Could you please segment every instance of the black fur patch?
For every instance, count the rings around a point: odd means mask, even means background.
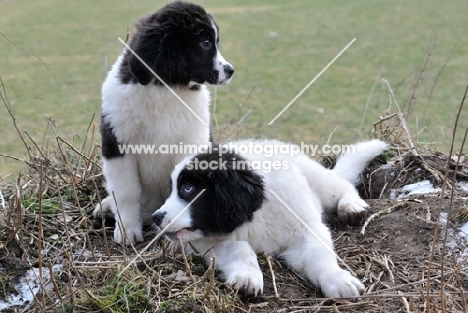
[[[188,203],[203,189],[207,189],[191,206],[190,211],[192,222],[192,227],[202,230],[206,236],[222,233],[228,233],[244,223],[252,220],[254,212],[261,207],[265,199],[263,177],[249,168],[237,169],[236,162],[246,160],[236,153],[228,153],[221,156],[216,153],[197,155],[192,161],[179,175],[177,185],[179,197]],[[202,164],[211,164],[218,167],[214,169],[201,169]],[[193,185],[193,190],[189,187]]]
[[[142,60],[168,85],[176,85],[188,87],[190,81],[201,84],[205,82],[216,83],[218,76],[213,70],[213,61],[217,52],[217,40],[212,23],[213,19],[201,6],[194,4],[180,1],[176,1],[165,6],[151,15],[142,18],[136,25],[130,40],[129,45]],[[120,81],[125,84],[129,83],[146,85],[153,83],[157,85],[162,84],[142,62],[137,59],[130,51],[126,50],[120,70]]]
[[[101,122],[100,129],[102,140],[102,156],[107,159],[110,159],[123,156],[124,154],[120,152],[119,147],[118,147],[120,143],[118,141],[109,122],[105,120],[105,116],[101,115]]]

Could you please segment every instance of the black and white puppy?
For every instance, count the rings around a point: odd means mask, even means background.
[[[154,223],[164,231],[167,238],[192,243],[185,248],[191,253],[198,252],[204,254],[208,264],[213,253],[216,258],[216,265],[227,282],[248,295],[260,295],[263,291],[263,277],[256,258],[256,252],[262,251],[282,258],[296,271],[302,274],[314,284],[320,287],[325,297],[356,297],[364,292],[364,286],[360,281],[338,265],[329,229],[322,223],[322,210],[329,214],[334,211],[343,219],[351,218],[364,213],[367,205],[359,196],[352,182],[358,181],[360,173],[371,159],[380,154],[387,147],[384,142],[375,140],[356,144],[354,152],[340,156],[333,171],[325,168],[302,153],[293,154],[289,151],[298,151],[297,146],[276,141],[254,141],[253,145],[261,147],[255,152],[272,145],[279,147],[275,154],[267,155],[250,152],[237,154],[241,146],[252,145],[251,141],[231,143],[211,152],[188,157],[176,166],[171,175],[172,191],[164,205],[153,214]],[[219,151],[229,151],[220,155]]]
[[[169,188],[168,179],[171,171],[185,156],[181,154],[166,154],[133,150],[124,150],[130,145],[152,147],[156,150],[162,145],[179,144],[191,144],[206,145],[210,139],[209,92],[205,85],[226,85],[233,75],[234,69],[222,56],[218,48],[219,30],[215,21],[200,5],[177,1],[169,4],[154,13],[144,17],[137,23],[128,46],[144,61],[142,62],[125,47],[108,74],[102,87],[102,119],[101,123],[103,168],[108,196],[93,212],[95,218],[106,212],[113,212],[117,223],[114,234],[114,240],[119,243],[133,243],[143,240],[142,231],[142,222],[151,223],[151,214],[164,203]],[[186,108],[177,97],[156,78],[144,63],[150,67],[191,109]]]

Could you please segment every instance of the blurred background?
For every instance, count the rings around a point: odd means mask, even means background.
[[[388,80],[407,119],[412,136],[421,144],[447,152],[450,145],[454,122],[468,79],[468,46],[466,17],[468,12],[468,1],[463,0],[327,1],[298,0],[288,1],[279,0],[259,1],[235,0],[231,1],[198,0],[214,16],[220,28],[220,46],[222,54],[236,68],[234,78],[229,85],[211,90],[216,103],[212,105],[214,135],[219,140],[241,137],[271,137],[298,143],[323,144],[329,140],[332,144],[348,143],[372,137],[372,125],[389,107],[389,96],[382,86],[381,77]],[[100,90],[106,67],[110,68],[122,49],[118,37],[125,38],[138,18],[159,8],[168,1],[142,1],[0,0],[0,76],[20,131],[27,130],[33,139],[42,146],[52,145],[56,138],[45,115],[50,117],[59,133],[73,143],[82,141],[89,126],[91,132],[99,126]],[[27,154],[5,106],[0,102],[0,153],[25,158]],[[357,39],[342,56],[269,127],[268,123],[353,39]],[[23,163],[0,156],[0,177],[7,179],[23,169]],[[465,113],[460,126],[464,130],[468,120]],[[100,140],[97,133],[93,140]]]

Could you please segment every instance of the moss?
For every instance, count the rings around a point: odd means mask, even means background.
[[[103,283],[103,287],[96,290],[86,290],[86,294],[84,297],[84,304],[91,305],[92,308],[111,313],[122,312],[147,312],[152,309],[147,294],[146,282],[148,278],[141,275],[141,272],[129,270],[120,276],[116,273],[110,277],[108,281]]]
[[[56,214],[60,212],[60,204],[56,201],[52,199],[49,199],[45,198],[43,199],[42,200],[42,214]],[[38,214],[40,210],[40,202],[38,197],[34,196],[32,196],[32,197],[20,200],[22,204],[29,212],[33,213]]]
[[[16,290],[11,282],[11,279],[9,275],[7,274],[0,274],[0,299],[4,300],[11,294],[16,292]]]

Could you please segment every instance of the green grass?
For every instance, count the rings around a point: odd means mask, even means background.
[[[22,201],[22,205],[30,212],[37,214],[39,214],[41,208],[43,214],[56,214],[60,212],[60,204],[55,201],[51,199],[43,199],[41,203],[38,198],[32,197],[31,198],[23,199]]]
[[[252,2],[245,0],[226,1],[204,0],[198,2],[214,15],[221,29],[221,49],[225,58],[235,66],[236,72],[231,84],[217,90],[217,119],[221,129],[228,122],[252,89],[256,86],[240,114],[252,109],[237,136],[277,137],[284,140],[323,143],[338,125],[331,142],[349,142],[368,137],[373,123],[388,106],[388,97],[382,88],[376,88],[367,112],[362,136],[359,129],[369,91],[383,66],[382,76],[390,81],[402,106],[417,76],[416,70],[422,67],[428,44],[436,42],[424,80],[417,94],[417,103],[409,121],[412,131],[422,142],[437,142],[440,149],[447,150],[455,114],[468,79],[466,73],[468,66],[468,42],[466,38],[466,17],[468,2],[461,0],[396,1],[372,2],[362,0],[333,2],[301,0],[287,2],[278,0]],[[122,48],[116,37],[123,37],[138,17],[161,6],[165,1],[118,2],[114,1],[18,1],[0,1],[0,30],[16,44],[42,58],[53,74],[35,57],[15,47],[0,36],[0,74],[21,130],[26,129],[40,143],[47,125],[45,114],[51,116],[61,133],[71,136],[84,136],[93,114],[100,114],[100,86],[104,78],[104,58],[111,65]],[[25,157],[25,152],[3,104],[0,108],[0,153]],[[354,37],[358,40],[271,126],[266,126],[276,115]],[[19,164],[0,157],[0,173],[4,175],[19,170]],[[430,100],[424,120],[423,115],[431,88],[441,67],[448,60]],[[54,139],[50,130],[45,136]]]
[[[95,309],[105,313],[130,312],[146,312],[151,308],[147,308],[148,304],[147,288],[145,278],[138,272],[131,271],[122,276],[115,275],[108,281],[106,285],[96,292],[90,290],[86,290],[87,295],[83,298],[92,303],[82,303],[89,309]]]

